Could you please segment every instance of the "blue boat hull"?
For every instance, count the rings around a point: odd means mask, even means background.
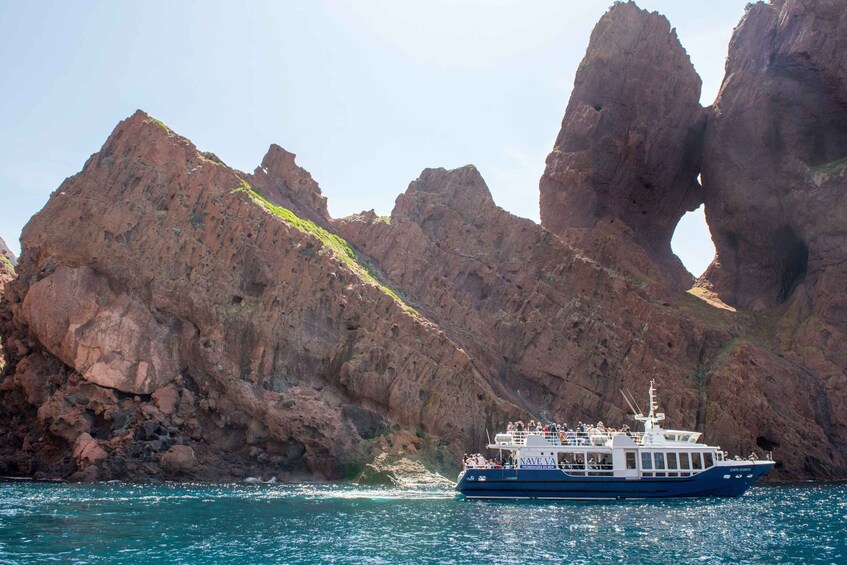
[[[461,477],[455,488],[468,498],[518,499],[629,499],[675,497],[699,497],[706,496],[735,497],[740,496],[762,476],[770,470],[773,464],[769,462],[746,464],[739,462],[739,465],[728,467],[715,467],[691,477],[649,477],[634,479],[599,477],[570,476],[561,470],[467,469]]]

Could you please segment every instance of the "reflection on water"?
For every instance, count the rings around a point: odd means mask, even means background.
[[[91,486],[0,482],[0,563],[71,562],[195,563],[199,562],[302,563],[432,563],[615,562],[638,563],[677,562],[733,563],[742,562],[847,562],[847,486],[758,487],[737,499],[710,499],[602,502],[467,501],[446,488],[397,489],[318,484],[278,485],[149,485],[105,484]]]

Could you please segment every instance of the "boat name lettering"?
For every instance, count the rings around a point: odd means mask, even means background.
[[[730,468],[729,472],[747,472],[752,470],[752,468],[750,467],[736,467],[734,468]]]
[[[556,457],[545,456],[541,457],[520,457],[520,466],[523,468],[533,468],[537,469],[556,468]]]

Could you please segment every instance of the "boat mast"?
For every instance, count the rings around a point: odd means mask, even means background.
[[[644,422],[644,433],[648,434],[653,431],[654,427],[659,427],[658,423],[664,419],[664,414],[657,412],[658,408],[658,404],[655,392],[655,384],[653,380],[650,381],[649,396],[650,411],[646,417],[640,414],[635,415],[635,420]]]

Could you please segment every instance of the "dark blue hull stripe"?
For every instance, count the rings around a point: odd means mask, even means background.
[[[639,479],[588,477],[583,478],[570,476],[555,470],[519,470],[469,469],[455,488],[466,496],[473,498],[604,498],[608,499],[623,498],[716,496],[740,496],[761,476],[771,469],[771,465],[760,464],[735,467],[715,467],[690,477],[643,478]]]

